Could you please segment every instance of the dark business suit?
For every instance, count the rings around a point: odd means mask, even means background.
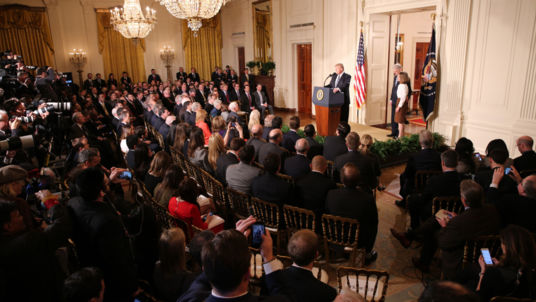
[[[446,227],[441,229],[438,234],[437,241],[437,245],[442,251],[441,255],[442,259],[442,271],[446,280],[452,280],[461,267],[463,257],[465,241],[481,236],[495,234],[500,230],[501,224],[500,216],[495,207],[486,205],[480,208],[470,208],[454,218],[448,223]]]
[[[197,89],[196,91],[195,100],[196,102],[200,103],[200,104],[204,109],[207,99],[207,95],[203,92],[201,90]]]
[[[328,177],[318,172],[312,171],[297,181],[296,184],[297,198],[299,206],[314,211],[316,218],[316,232],[320,234],[321,232],[321,217],[325,209],[325,202],[327,194],[329,191],[337,188],[336,183]]]
[[[392,108],[391,115],[391,126],[392,130],[391,134],[394,136],[399,136],[398,123],[395,122],[395,115],[397,103],[397,92],[399,83],[398,78],[397,76],[394,76],[393,85],[390,98]]]
[[[152,81],[155,81],[156,83],[161,82],[161,79],[159,75],[157,74],[152,74],[148,76],[148,80],[147,81],[150,85]]]
[[[504,176],[499,183],[498,190],[500,194],[517,194],[517,183],[512,178],[508,176]],[[493,175],[494,170],[490,169],[485,169],[476,173],[474,180],[482,186],[485,191],[489,190]]]
[[[317,155],[323,155],[323,145],[317,142],[314,138],[310,137],[309,137],[304,138],[308,141],[309,145],[309,150],[307,154],[307,157],[311,160]]]
[[[135,167],[135,153],[133,149],[127,152],[126,157],[127,167],[131,169],[134,169]]]
[[[241,100],[241,96],[243,93],[243,92],[239,90],[237,91],[234,89],[230,89],[232,90],[229,90],[230,97],[230,101],[239,101]]]
[[[335,172],[335,179],[339,179],[338,178],[342,169],[345,164],[350,162],[356,165],[359,169],[361,178],[361,182],[359,186],[368,192],[372,192],[377,185],[377,178],[375,174],[374,164],[370,157],[362,154],[358,151],[348,151],[347,153],[337,156],[334,162]]]
[[[263,145],[267,143],[264,139],[260,138],[252,137],[249,141],[248,139],[247,145],[251,145],[254,147],[255,151],[255,161],[258,161],[258,157],[259,151],[262,146]]]
[[[245,83],[247,82],[250,87],[252,87],[254,83],[253,83],[251,75],[248,74],[247,77],[245,73],[242,73],[241,77],[240,78],[240,83],[242,88],[243,88]]]
[[[226,182],[226,171],[228,166],[233,164],[237,164],[239,161],[238,157],[233,153],[232,152],[228,152],[228,153],[220,155],[217,160],[216,165],[217,165],[216,174],[216,178],[223,184],[227,183]]]
[[[323,156],[328,160],[334,161],[336,157],[347,152],[348,150],[347,145],[346,147],[345,139],[339,136],[327,136],[324,143],[323,150]]]
[[[521,156],[520,156],[514,159],[513,164],[517,171],[521,173],[521,172],[529,170],[536,170],[536,152],[532,150],[524,152]],[[525,177],[529,175],[527,175],[522,175],[522,177]]]
[[[378,213],[375,200],[372,195],[360,189],[343,187],[345,188],[334,189],[328,192],[325,205],[327,214],[356,219],[359,221],[359,235],[358,248],[365,248],[367,252],[372,252],[378,229]]]
[[[198,73],[197,72],[195,73],[190,73],[188,76],[192,82],[200,82],[200,77]]]
[[[286,203],[290,203],[291,195],[291,185],[281,178],[274,174],[266,172],[264,172],[253,179],[251,185],[251,195],[265,201],[275,203],[281,206]]]
[[[333,301],[337,295],[337,291],[332,287],[316,278],[310,270],[294,266],[291,266],[281,271],[282,277],[284,281],[289,287],[289,289],[292,293],[293,300],[297,302],[314,302]]]
[[[165,123],[163,123],[157,130],[163,137],[164,139],[167,138],[168,134],[169,134],[170,126]]]
[[[534,219],[534,213],[536,213],[536,199],[530,198],[526,196],[519,195],[518,193],[512,194],[501,194],[497,188],[489,188],[487,195],[487,202],[496,206],[502,218],[503,225],[505,226],[511,224],[519,225],[527,229],[532,233],[536,233],[536,219]]]
[[[283,168],[284,173],[296,179],[298,179],[302,177],[310,172],[310,160],[304,155],[298,154],[293,156],[286,159],[284,165],[284,170]]]
[[[255,105],[253,97],[251,94],[251,93],[242,92],[240,96],[240,102],[241,110],[249,113],[251,111],[251,107],[255,107]]]
[[[185,72],[180,72],[180,71],[176,73],[176,79],[179,80],[185,81],[187,77],[187,73]]]
[[[404,198],[413,192],[415,184],[414,181],[416,172],[419,171],[429,170],[434,171],[441,171],[441,163],[440,154],[436,151],[432,149],[422,149],[421,151],[409,158],[404,171],[400,176],[400,195]]]
[[[344,93],[344,103],[341,108],[340,121],[348,121],[349,111],[350,97],[349,92],[349,88],[351,80],[351,76],[343,71],[339,77],[339,81],[337,82],[338,75],[333,75],[330,83],[329,87],[333,89],[335,88],[339,88],[340,92]]]
[[[273,127],[264,127],[263,129],[263,133],[262,138],[266,140],[267,142],[269,139],[269,135],[270,131],[274,129]]]
[[[288,152],[284,149],[277,145],[271,142],[270,142],[261,146],[259,150],[258,159],[260,164],[261,163],[262,164],[264,160],[268,155],[270,153],[274,153],[280,156],[281,160],[281,166],[284,166],[284,162],[287,156],[288,156]]]
[[[295,148],[295,144],[297,140],[301,138],[297,133],[296,131],[290,130],[288,132],[283,135],[283,141],[282,146],[290,152],[296,152]]]

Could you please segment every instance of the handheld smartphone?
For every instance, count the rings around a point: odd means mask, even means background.
[[[447,215],[448,219],[452,219],[453,217],[454,216],[450,213],[447,213]]]
[[[265,228],[264,224],[260,223],[256,223],[252,225],[252,247],[255,248],[259,248],[262,242],[262,235],[266,234],[265,233]]]
[[[481,157],[480,153],[476,152],[478,153],[475,153],[475,157],[480,161],[482,161],[482,155]]]
[[[512,170],[509,166],[508,168],[505,168],[504,171],[505,175],[508,175],[511,171]]]
[[[128,180],[132,179],[132,173],[129,171],[124,171],[119,175],[119,179],[130,179]]]
[[[493,263],[490,253],[488,248],[482,248],[481,251],[484,261],[486,265],[492,265]]]

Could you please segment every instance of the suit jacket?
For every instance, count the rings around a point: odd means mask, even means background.
[[[252,145],[254,147],[255,151],[255,159],[258,163],[258,156],[260,149],[263,145],[267,143],[263,138],[259,139],[255,137],[252,137],[247,143],[248,145]]]
[[[303,177],[311,171],[310,166],[311,161],[304,155],[298,154],[293,156],[286,159],[284,165],[284,170],[283,168],[284,173],[296,179]]]
[[[198,102],[203,107],[205,107],[206,101],[207,96],[204,91],[202,92],[198,89],[196,90],[195,101]]]
[[[221,99],[223,103],[228,104],[230,103],[231,99],[229,90],[226,91],[220,90],[220,92],[219,94]]]
[[[53,69],[49,69],[47,72],[47,76],[45,77],[38,77],[35,81],[35,86],[41,95],[41,98],[46,99],[50,99],[55,100],[57,99],[57,95],[52,86],[53,82],[55,78],[55,73]]]
[[[513,164],[517,171],[521,173],[521,172],[529,170],[536,170],[536,152],[532,150],[524,152],[521,156],[520,156],[514,159],[514,160]],[[528,175],[522,175],[524,177]]]
[[[243,93],[243,92],[239,90],[238,93],[234,88],[230,90],[229,89],[230,97],[230,101],[239,101],[241,100],[241,96]]]
[[[536,211],[536,200],[528,197],[517,194],[502,194],[497,188],[489,188],[487,194],[487,202],[496,206],[501,215],[502,221],[504,226],[511,224],[519,225],[527,229],[533,233],[536,233],[536,220],[533,215]]]
[[[227,79],[227,83],[230,85],[234,84],[232,83],[238,83],[239,80],[237,75],[236,74],[234,75],[229,75]]]
[[[264,127],[263,129],[263,133],[262,138],[267,141],[269,140],[269,135],[270,131],[274,129],[273,127]]]
[[[280,206],[290,201],[291,188],[290,184],[281,178],[274,174],[265,172],[263,174],[259,175],[252,180],[251,187],[251,195],[260,199],[266,201],[278,204]]]
[[[495,234],[500,230],[501,224],[500,216],[495,207],[486,205],[480,208],[470,208],[452,219],[445,227],[440,230],[437,239],[438,246],[442,251],[442,270],[447,280],[452,280],[455,276],[456,272],[461,268],[463,257],[465,241],[481,236]]]
[[[147,83],[148,81],[149,85],[153,80],[156,82],[161,82],[161,79],[159,75],[157,74],[150,74],[148,77]]]
[[[226,153],[219,156],[216,163],[217,167],[216,172],[216,177],[222,184],[226,184],[226,173],[228,166],[239,163],[239,159],[238,158],[235,154],[231,152]]]
[[[329,87],[332,88],[339,88],[342,93],[343,91],[344,95],[345,104],[349,104],[349,97],[350,99],[349,92],[349,88],[351,80],[351,76],[347,73],[343,72],[340,77],[339,81],[336,86],[335,84],[337,77],[337,75],[332,76],[332,78]]]
[[[307,157],[311,160],[317,155],[323,155],[323,145],[317,142],[314,138],[310,137],[309,137],[304,138],[308,141],[309,145],[309,150],[307,154]]]
[[[493,175],[493,169],[484,169],[476,173],[474,180],[481,185],[484,190],[485,191],[489,190]],[[498,189],[501,194],[517,194],[517,184],[510,176],[506,176],[501,179]]]
[[[132,82],[131,78],[129,77],[123,78],[125,77],[121,77],[120,80],[122,85],[123,84],[127,86],[129,86]]]
[[[346,147],[345,139],[339,136],[327,136],[325,139],[324,145],[323,152],[324,157],[328,160],[334,161],[336,157],[347,152],[348,150],[347,145]]]
[[[195,72],[197,73],[189,73],[188,76],[192,82],[200,82],[200,78],[199,73]]]
[[[227,167],[226,176],[226,181],[229,187],[242,192],[250,194],[251,190],[251,184],[254,178],[259,175],[261,170],[258,168],[244,163],[244,162],[240,162],[237,164],[232,164]]]
[[[401,185],[400,194],[404,197],[413,192],[415,184],[414,185],[414,180],[416,172],[419,171],[428,170],[441,171],[441,163],[440,154],[436,151],[432,149],[423,149],[413,156],[409,158],[404,171],[400,177],[400,181]]]
[[[168,134],[169,134],[170,126],[165,123],[164,123],[158,128],[158,132],[162,135],[164,139],[167,138]]]
[[[89,79],[86,79],[83,84],[84,89],[87,90],[88,90],[89,93],[91,89],[92,88],[94,87],[94,81]]]
[[[244,87],[244,83],[246,83],[247,82],[251,88],[253,85],[252,76],[248,74],[247,78],[246,75],[243,73],[242,72],[240,79],[240,83],[242,88]]]
[[[135,154],[134,150],[129,150],[126,155],[126,160],[128,168],[133,169],[135,168]]]
[[[259,111],[260,109],[262,104],[269,104],[268,99],[265,93],[262,90],[259,94],[258,90],[253,93],[253,95],[255,102],[255,106]],[[261,99],[261,95],[262,97],[262,102]]]
[[[156,115],[154,115],[151,121],[152,126],[156,129],[158,130],[165,122],[164,120]]]
[[[345,188],[334,189],[328,192],[325,205],[326,209],[326,213],[338,216],[351,218],[359,220],[359,237],[358,247],[364,248],[369,252],[372,250],[376,237],[378,229],[378,213],[375,200],[372,195],[360,189],[343,187]]]
[[[337,291],[332,287],[315,278],[312,272],[307,269],[294,266],[291,266],[281,271],[283,280],[289,285],[293,300],[297,302],[314,302],[333,301],[337,295]]]
[[[337,156],[334,162],[335,172],[335,179],[338,179],[341,170],[343,166],[347,163],[351,162],[355,164],[359,169],[361,177],[361,182],[359,185],[365,190],[371,192],[377,185],[377,178],[375,173],[374,164],[370,157],[362,154],[358,151],[348,151],[347,153]]]
[[[255,102],[253,97],[250,92],[249,95],[249,99],[248,96],[247,97],[246,92],[242,92],[240,95],[240,102],[241,110],[246,112],[250,112],[251,110],[251,106],[255,107]]]
[[[181,80],[185,81],[187,77],[187,73],[185,72],[177,72],[176,75],[176,79],[178,80],[183,79]]]
[[[290,152],[296,152],[295,148],[295,144],[297,140],[301,138],[297,133],[296,131],[290,130],[285,134],[284,133],[282,146]]]
[[[316,224],[318,233],[321,233],[321,217],[324,212],[326,197],[329,191],[337,188],[336,183],[330,178],[317,172],[312,171],[296,182],[297,199],[300,206],[306,209],[312,210],[315,214],[317,222]]]
[[[265,144],[259,149],[258,159],[260,164],[261,163],[262,164],[264,160],[267,156],[270,153],[274,153],[280,156],[281,160],[281,166],[284,166],[284,162],[287,156],[288,156],[288,152],[284,149],[277,145],[273,143],[270,142]]]
[[[422,199],[423,209],[424,213],[428,213],[425,217],[431,214],[432,204],[433,198],[443,196],[459,196],[460,192],[460,183],[462,179],[461,175],[458,174],[457,171],[449,171],[441,174],[432,176],[428,181],[422,194]]]
[[[104,80],[102,79],[98,79],[98,78],[93,81],[94,88],[95,86],[100,92],[102,88],[106,86],[106,84]]]

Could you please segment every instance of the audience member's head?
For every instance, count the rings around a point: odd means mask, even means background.
[[[158,177],[162,177],[165,171],[172,161],[170,156],[167,152],[163,151],[158,151],[155,155],[152,160],[148,172],[152,175]]]
[[[165,171],[161,185],[164,188],[171,189],[175,189],[177,188],[184,177],[184,173],[181,167],[176,164],[171,164]]]
[[[508,158],[508,152],[501,148],[497,148],[495,149],[494,149],[489,153],[490,163],[494,163],[498,165],[504,165],[506,162]]]
[[[505,142],[501,139],[495,139],[491,141],[490,141],[487,146],[486,149],[486,156],[490,156],[491,152],[498,149],[505,151],[507,154],[507,159],[509,156],[508,149]]]
[[[255,150],[253,146],[249,145],[246,145],[242,148],[241,148],[238,155],[241,162],[243,162],[247,164],[251,164],[253,161],[255,157]]]
[[[280,168],[281,160],[280,156],[277,154],[272,152],[267,155],[263,161],[263,164],[264,170],[268,173],[274,174],[278,172]]]
[[[223,117],[218,115],[212,119],[212,132],[218,132],[225,129],[226,126],[225,121],[223,118]]]
[[[536,175],[530,175],[526,177],[522,180],[522,181],[518,186],[518,191],[520,195],[536,200]]]
[[[502,255],[500,259],[500,266],[511,267],[518,269],[521,269],[524,273],[528,273],[536,268],[536,244],[533,236],[530,231],[520,226],[514,225],[509,225],[500,232],[501,245],[502,249]]]
[[[94,167],[100,164],[101,159],[99,150],[96,148],[90,148],[88,149],[84,149],[79,152],[78,161],[79,163],[83,164],[86,168],[90,167]]]
[[[177,227],[163,230],[158,243],[159,249],[159,253],[160,269],[165,273],[172,274],[186,270],[186,257],[185,253],[186,239],[185,235],[182,229]]]
[[[312,264],[317,255],[318,247],[318,236],[311,230],[304,229],[294,233],[290,239],[287,247],[288,253],[294,263],[299,266],[308,266]]]
[[[272,122],[275,116],[276,115],[270,114],[269,114],[265,116],[264,121],[264,126],[267,127],[272,127]]]
[[[26,184],[26,179],[28,175],[27,171],[23,168],[17,165],[8,165],[0,168],[0,195],[3,195],[4,198],[14,198],[18,196],[22,193],[24,188]]]
[[[314,156],[311,162],[311,170],[319,173],[324,174],[327,169],[327,161],[325,157],[321,155],[318,155]]]
[[[295,149],[297,153],[302,154],[306,154],[308,151],[310,147],[308,142],[306,139],[302,138],[301,138],[297,140],[295,144]]]
[[[26,228],[23,217],[20,213],[15,202],[9,201],[0,200],[0,224],[1,228],[0,230],[0,234],[17,234],[25,230]]]
[[[373,140],[372,136],[368,134],[364,134],[361,138],[360,136],[360,148],[359,146],[360,151],[364,154],[368,154],[369,153],[374,141]]]
[[[344,185],[345,187],[350,188],[354,188],[359,184],[360,178],[360,172],[358,167],[354,164],[350,162],[345,164],[341,170],[341,181]]]
[[[179,195],[180,199],[189,203],[195,205],[199,207],[197,200],[198,193],[197,184],[194,180],[187,176],[184,176],[183,180],[180,183],[177,191]]]
[[[237,152],[245,145],[245,141],[242,139],[238,137],[234,137],[231,141],[229,145],[229,149],[233,151]]]
[[[429,149],[433,147],[433,142],[434,142],[432,133],[430,131],[426,130],[422,130],[419,134],[419,142],[420,144],[423,149]]]
[[[245,236],[236,230],[224,230],[216,235],[214,239],[203,246],[202,257],[203,269],[207,278],[215,291],[217,295],[227,295],[233,292],[237,291],[246,292],[249,281],[250,253],[248,247],[248,242]]]
[[[529,136],[523,136],[519,138],[518,137],[516,144],[520,153],[522,153],[533,150],[533,139]]]
[[[289,124],[289,128],[294,130],[298,130],[300,127],[300,118],[297,116],[292,116],[290,119]]]
[[[458,154],[453,150],[448,150],[441,153],[441,163],[444,171],[447,170],[455,170],[458,163]]]
[[[417,302],[449,302],[453,301],[462,302],[479,302],[479,297],[475,293],[469,290],[460,284],[449,281],[436,281],[427,286],[422,293]]]
[[[482,188],[479,184],[472,180],[463,180],[460,184],[460,193],[462,202],[467,206],[471,208],[480,208],[482,205],[484,197],[484,193]]]
[[[133,134],[128,136],[127,135],[126,142],[127,146],[129,150],[134,150],[139,141],[139,136],[135,134]]]
[[[99,270],[99,269],[91,267],[85,267],[67,277],[64,283],[63,292],[64,302],[102,302],[104,299],[105,286],[103,277]]]
[[[251,132],[254,137],[259,139],[262,138],[263,130],[263,126],[259,124],[252,125]]]
[[[272,128],[277,129],[281,129],[283,122],[282,118],[279,116],[275,116],[272,121]]]
[[[355,132],[350,132],[346,137],[345,139],[347,148],[352,151],[353,151],[357,150],[360,144],[360,139],[359,135]]]
[[[283,135],[281,130],[277,128],[273,128],[269,133],[269,140],[270,142],[275,144],[278,145],[280,144],[283,138]]]
[[[455,150],[458,154],[460,158],[472,158],[474,151],[474,147],[472,141],[464,137],[461,137],[457,142],[455,148]]]
[[[208,230],[204,230],[204,231],[198,233],[194,235],[189,244],[189,252],[192,259],[201,267],[202,261],[201,259],[203,246],[208,242],[209,242],[213,239],[215,235],[212,231]]]
[[[336,133],[339,137],[344,138],[350,133],[351,129],[350,125],[346,122],[340,122],[337,128]]]
[[[77,176],[76,180],[76,184],[79,194],[84,200],[89,201],[96,201],[101,195],[105,190],[104,174],[101,169],[95,167],[91,167],[84,170]]]
[[[195,127],[191,130],[190,135],[190,140],[188,146],[188,155],[189,157],[193,157],[196,150],[201,149],[204,147],[204,135],[202,129],[197,127]]]
[[[315,136],[316,132],[314,125],[310,124],[309,124],[304,127],[304,132],[307,137],[309,137],[313,138]]]

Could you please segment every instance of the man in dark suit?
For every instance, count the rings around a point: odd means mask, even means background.
[[[102,78],[102,75],[99,73],[96,74],[96,79],[92,82],[94,82],[94,87],[96,87],[99,92],[101,91],[103,87],[106,87],[106,83],[105,82]]]
[[[272,115],[274,114],[268,114],[264,119],[264,123],[263,138],[268,141],[269,137],[270,131],[274,129],[281,129],[282,127],[282,118],[278,116]]]
[[[288,156],[288,152],[284,149],[279,146],[282,140],[282,133],[280,129],[274,129],[270,131],[269,137],[269,141],[260,148],[258,156],[258,160],[262,163],[269,153],[274,153],[280,156],[283,166],[286,158]]]
[[[83,85],[84,89],[88,91],[88,94],[94,86],[93,75],[92,73],[88,73],[87,75],[87,79],[84,81]]]
[[[147,83],[152,84],[153,81],[158,84],[159,83],[161,82],[161,79],[159,75],[157,74],[155,69],[151,69],[151,73],[148,77]]]
[[[199,84],[197,89],[196,90],[195,101],[199,103],[203,108],[205,108],[207,101],[207,97],[209,96],[205,93],[204,84]]]
[[[241,96],[242,94],[240,88],[240,84],[238,83],[233,83],[232,85],[233,89],[230,90],[230,101],[239,101],[241,100]]]
[[[349,88],[351,80],[351,76],[344,72],[344,68],[343,64],[339,63],[335,65],[335,72],[332,77],[331,81],[328,88],[332,88],[334,93],[344,93],[344,103],[341,108],[340,121],[348,122],[350,101]]]
[[[183,67],[179,67],[179,71],[176,74],[176,80],[180,80],[184,82],[185,82],[187,77],[187,73],[183,71],[185,70],[184,69]]]
[[[135,148],[138,143],[139,143],[139,139],[138,135],[134,134],[127,136],[126,141],[128,149],[129,149],[126,155],[126,159],[127,165],[128,168],[133,169],[135,168]]]
[[[404,171],[400,176],[400,194],[403,199],[395,202],[397,206],[405,207],[406,197],[414,191],[415,182],[414,181],[416,172],[422,170],[437,171],[441,171],[441,163],[440,154],[436,151],[432,149],[433,145],[433,137],[431,132],[427,130],[422,130],[419,134],[419,142],[421,146],[421,151],[409,158]]]
[[[533,174],[536,170],[536,153],[533,149],[533,139],[529,136],[523,136],[518,139],[516,143],[521,156],[515,158],[513,164],[517,171],[521,173],[523,177],[527,176],[529,175],[522,172],[526,171],[532,171]]]
[[[228,85],[226,83],[222,83],[220,87],[220,95],[222,100],[224,104],[230,104],[231,100],[230,94],[228,89]]]
[[[310,124],[309,124],[304,127],[305,140],[306,139],[309,144],[309,148],[310,147],[308,152],[307,157],[312,160],[315,156],[324,154],[323,153],[323,148],[322,144],[321,144],[315,140],[316,132],[314,125]]]
[[[214,82],[215,86],[218,88],[222,80],[223,76],[221,68],[220,69],[217,65],[215,68],[215,70],[211,75],[211,81]]]
[[[461,181],[461,177],[456,169],[458,161],[456,151],[452,150],[446,150],[441,155],[441,164],[443,173],[438,175],[432,176],[428,181],[422,194],[414,194],[408,201],[408,207],[411,219],[411,228],[416,229],[419,225],[421,220],[425,220],[432,215],[432,204],[435,197],[459,196],[459,186]]]
[[[250,112],[255,109],[255,103],[253,97],[250,92],[250,86],[246,86],[244,87],[244,91],[240,96],[240,98],[241,110],[249,113]]]
[[[294,178],[294,179],[298,179],[302,177],[310,172],[310,161],[307,157],[307,154],[309,147],[307,140],[301,138],[297,140],[295,145],[296,155],[292,156],[285,160],[284,169],[283,168],[284,173]]]
[[[256,90],[253,94],[255,101],[255,107],[261,111],[261,117],[265,117],[265,113],[268,109],[269,114],[273,114],[273,107],[269,104],[268,99],[266,95],[262,90],[262,86],[263,85],[260,84],[256,85]]]
[[[359,221],[359,235],[358,248],[365,248],[367,253],[366,260],[369,263],[376,259],[377,254],[373,249],[378,229],[378,213],[375,200],[371,194],[362,190],[357,188],[358,184],[362,182],[360,179],[360,172],[358,167],[349,161],[341,170],[341,178],[344,188],[335,189],[328,192],[325,205],[327,214],[351,218]]]
[[[293,300],[298,302],[319,301],[333,301],[337,295],[337,291],[332,287],[324,283],[315,277],[312,272],[313,264],[315,259],[318,254],[318,248],[319,242],[318,237],[312,230],[302,229],[293,234],[289,241],[287,249],[293,262],[293,265],[281,271],[282,277],[289,286],[289,290],[291,290]]]
[[[327,163],[325,158],[321,155],[317,155],[312,159],[311,166],[311,172],[306,175],[296,182],[297,196],[298,203],[301,207],[314,211],[317,222],[316,224],[317,228],[316,232],[320,234],[321,232],[321,217],[324,213],[326,197],[329,191],[337,188],[336,183],[330,178],[325,175],[327,168]]]
[[[490,152],[488,157],[491,169],[483,169],[475,174],[475,181],[481,185],[486,192],[490,187],[494,171],[499,168],[505,168],[505,164],[508,158],[508,152],[500,148],[496,148]],[[500,194],[513,194],[517,193],[517,183],[510,177],[505,177],[501,179],[501,180],[497,188]]]
[[[288,132],[284,134],[283,142],[282,146],[290,152],[295,152],[295,147],[296,141],[301,138],[300,137],[297,132],[300,126],[300,120],[298,116],[292,116],[290,119],[289,126],[289,130]]]
[[[247,145],[252,145],[255,149],[255,160],[258,161],[258,155],[259,151],[263,145],[267,143],[262,137],[263,131],[263,126],[259,124],[257,124],[252,127],[251,132],[251,138],[248,140]]]
[[[281,159],[279,155],[275,153],[269,153],[264,159],[262,163],[264,168],[263,173],[254,178],[251,184],[251,195],[260,199],[266,201],[278,204],[281,207],[290,200],[291,188],[290,184],[276,175],[279,171],[281,167]]]
[[[336,157],[347,152],[348,150],[346,146],[345,138],[350,132],[350,125],[346,122],[342,122],[338,125],[335,136],[326,136],[323,149],[323,155],[327,160],[334,161]]]
[[[375,174],[374,163],[371,158],[361,153],[358,149],[360,142],[360,136],[355,132],[350,132],[345,139],[348,151],[344,154],[337,156],[334,162],[335,172],[335,179],[338,179],[340,172],[345,164],[350,162],[357,166],[359,170],[361,183],[358,184],[364,191],[371,193],[377,186],[377,178]]]
[[[37,77],[35,81],[35,86],[41,95],[41,98],[51,99],[53,100],[57,100],[57,95],[52,86],[55,80],[56,76],[54,69],[50,67],[46,69],[40,68],[37,73]]]
[[[249,69],[247,68],[245,68],[243,73],[240,78],[240,82],[242,87],[244,88],[247,85],[252,86],[253,84],[251,76],[249,74]]]
[[[521,180],[518,186],[518,192],[514,194],[501,194],[498,189],[502,179],[505,177],[504,168],[500,167],[494,170],[493,178],[487,193],[487,202],[495,205],[502,217],[503,225],[515,224],[523,227],[536,234],[536,219],[534,219],[534,213],[536,213],[536,175],[530,175]]]
[[[196,82],[201,82],[201,80],[199,74],[200,73],[197,73],[195,68],[191,68],[191,72],[188,76],[189,79],[190,77],[191,82],[195,83]]]
[[[122,75],[121,80],[120,78],[121,85],[125,85],[128,88],[132,83],[132,81],[130,77],[129,77],[127,72],[123,72]]]
[[[228,166],[230,165],[239,163],[238,153],[245,143],[243,139],[236,137],[231,140],[229,149],[226,153],[219,156],[216,163],[217,167],[216,172],[216,177],[222,184],[226,184],[226,171]]]
[[[393,66],[393,73],[394,77],[393,81],[393,85],[389,102],[392,107],[391,114],[391,134],[387,135],[390,137],[398,137],[399,132],[398,127],[398,123],[395,122],[395,116],[397,101],[397,91],[399,83],[398,76],[402,70],[403,69],[401,64],[398,63]]]

